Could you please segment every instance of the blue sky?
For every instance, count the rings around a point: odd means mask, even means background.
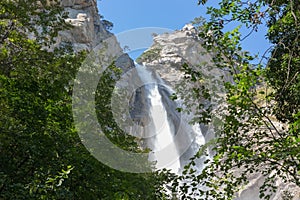
[[[196,0],[102,0],[98,2],[99,12],[108,20],[114,22],[114,27],[113,32],[116,33],[128,30],[129,29],[144,27],[160,27],[174,29],[180,29],[187,23],[203,13],[204,9],[198,6]]]
[[[180,29],[195,18],[200,16],[205,17],[206,10],[204,6],[197,6],[197,0],[97,0],[100,14],[103,15],[106,20],[113,22],[114,26],[112,32],[116,34],[136,28],[151,27],[158,27],[176,30]],[[265,39],[266,28],[261,27],[259,31],[243,41],[243,48],[253,53],[260,52],[260,56],[269,46],[269,44]],[[210,2],[218,3],[219,2],[215,0]],[[244,32],[242,33],[245,35],[248,33]]]

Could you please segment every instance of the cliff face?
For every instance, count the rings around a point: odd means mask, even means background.
[[[219,71],[215,69],[211,68],[211,57],[205,50],[201,45],[201,41],[198,36],[197,31],[192,25],[188,24],[181,29],[172,33],[167,33],[155,36],[153,39],[154,41],[153,45],[140,56],[137,60],[138,63],[145,65],[150,68],[154,70],[163,79],[168,83],[174,87],[184,76],[184,74],[182,71],[182,65],[185,63],[191,66],[197,66],[201,65],[201,72],[208,74],[213,74],[216,76],[225,75]]]
[[[65,20],[73,26],[70,30],[62,31],[59,35],[57,39],[58,44],[66,42],[71,43],[73,47],[76,51],[85,50],[91,51],[92,50],[97,50],[105,48],[105,53],[108,59],[110,59],[105,62],[113,62],[116,58],[116,65],[126,71],[127,70],[134,67],[134,64],[127,54],[124,54],[122,49],[115,36],[106,29],[106,25],[104,21],[102,21],[98,12],[97,4],[96,0],[61,0],[61,6],[68,12],[69,18]]]
[[[155,36],[153,39],[154,41],[153,45],[142,54],[137,60],[138,63],[145,65],[153,70],[165,81],[173,86],[183,77],[183,72],[182,74],[180,70],[184,63],[199,64],[203,58],[199,56],[199,52],[204,51],[197,36],[195,28],[191,26],[185,26],[182,30],[176,31],[173,33],[167,33]]]
[[[100,18],[97,7],[96,0],[61,0],[61,6],[69,13],[69,17],[66,21],[75,27],[70,30],[66,31],[60,33],[59,41],[72,43],[75,49],[79,50],[86,49],[91,49],[97,45],[103,40],[109,37],[114,36],[106,30],[103,23]]]

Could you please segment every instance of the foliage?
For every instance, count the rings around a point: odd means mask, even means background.
[[[143,62],[143,60],[147,61],[150,60],[154,60],[158,58],[161,51],[161,49],[159,48],[152,48],[154,49],[150,49],[146,51],[140,56],[135,60],[139,63]]]
[[[300,187],[300,173],[299,162],[300,158],[299,139],[299,88],[299,30],[300,6],[298,1],[255,1],[223,0],[219,2],[219,7],[207,7],[207,13],[210,17],[207,22],[201,24],[202,20],[196,20],[200,25],[201,31],[199,35],[203,40],[203,46],[212,57],[212,62],[218,69],[226,71],[232,76],[232,81],[224,81],[223,84],[226,90],[226,107],[223,113],[223,128],[217,135],[213,148],[213,153],[206,151],[211,158],[206,161],[206,165],[202,173],[197,174],[194,168],[196,160],[203,156],[199,152],[185,169],[182,176],[173,186],[181,195],[191,199],[197,198],[202,199],[233,199],[237,194],[248,183],[248,179],[251,175],[258,174],[264,175],[265,179],[260,188],[260,198],[271,199],[272,193],[276,191],[276,181],[279,180],[286,184],[295,184]],[[249,35],[255,33],[265,21],[268,28],[267,38],[274,45],[264,53],[259,63],[255,63],[257,55],[253,56],[248,52],[243,52],[241,44]],[[213,117],[212,109],[200,105],[197,111],[201,113],[204,118],[198,118],[198,123],[210,124]],[[195,83],[201,79],[201,66],[197,68],[184,66],[190,81]],[[207,88],[200,90],[195,87],[193,103],[199,102],[203,99],[210,99],[211,95],[205,97],[203,93]],[[241,36],[241,28],[249,30],[249,34]],[[199,5],[207,2],[199,0]],[[238,26],[231,30],[233,24]],[[180,184],[184,180],[186,184]]]
[[[69,45],[62,45],[56,48],[52,46],[59,31],[69,28],[64,19],[67,15],[56,3],[50,4],[46,1],[26,0],[2,0],[0,4],[0,134],[0,199],[156,199],[161,195],[158,189],[168,177],[165,173],[131,174],[122,172],[109,168],[93,158],[81,143],[74,126],[72,111],[72,82],[79,67],[85,58],[86,52],[75,53]],[[117,143],[125,149],[133,144],[131,140],[130,143]],[[112,85],[108,84],[101,88],[104,91],[110,91]],[[99,113],[108,111],[100,107]],[[112,79],[107,79],[108,83]]]
[[[67,112],[70,108],[70,100],[69,96],[70,88],[69,80],[74,76],[77,66],[74,60],[81,60],[80,55],[69,53],[70,48],[57,48],[50,52],[46,51],[42,46],[51,44],[53,37],[64,27],[68,27],[62,23],[65,16],[60,8],[49,5],[44,2],[38,4],[34,1],[2,1],[0,5],[1,15],[1,38],[0,49],[1,74],[0,78],[1,92],[0,106],[2,111],[0,116],[1,148],[1,198],[10,199],[41,197],[46,190],[41,191],[33,188],[36,183],[42,182],[68,164],[64,158],[65,151],[70,147],[66,141],[74,141],[75,134],[71,124],[72,120],[71,113]],[[54,195],[56,191],[52,190],[48,196]],[[54,20],[50,27],[48,20]],[[28,34],[34,39],[29,39]],[[32,195],[29,191],[35,191]]]
[[[112,30],[113,26],[113,23],[107,20],[102,20],[102,22],[106,30]]]
[[[98,117],[98,121],[106,135],[114,144],[121,148],[124,148],[124,150],[128,150],[138,152],[140,151],[139,147],[135,141],[135,137],[129,135],[124,132],[116,123],[113,116],[111,109],[111,105],[110,99],[112,98],[112,94],[115,87],[116,82],[120,77],[122,73],[121,69],[116,67],[115,64],[112,64],[104,71],[99,81],[96,93],[95,102],[96,100],[96,109]],[[106,107],[108,109],[102,109]]]

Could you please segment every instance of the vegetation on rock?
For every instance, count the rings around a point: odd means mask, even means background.
[[[159,58],[159,56],[161,49],[157,47],[157,48],[150,49],[146,51],[140,56],[136,59],[137,64],[138,63],[142,63],[144,61],[148,62],[147,61],[155,60]]]

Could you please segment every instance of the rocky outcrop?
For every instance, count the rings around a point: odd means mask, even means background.
[[[76,50],[90,50],[95,47],[99,44],[104,40],[110,37],[115,37],[111,33],[106,30],[104,22],[100,20],[100,16],[98,13],[97,4],[96,0],[61,0],[61,5],[68,14],[69,18],[65,21],[74,27],[69,30],[60,32],[59,36],[57,39],[58,43],[65,42],[71,43]],[[115,50],[121,51],[121,48]],[[115,41],[116,45],[117,43],[116,39]]]
[[[196,28],[189,24],[181,29],[172,33],[165,33],[160,35],[156,35],[153,39],[154,41],[153,45],[140,56],[137,60],[138,64],[143,64],[152,69],[165,81],[174,87],[175,87],[178,82],[184,78],[184,74],[182,71],[182,65],[185,63],[191,66],[202,66],[202,71],[209,73],[214,73],[214,75],[220,75],[221,73],[216,70],[212,71],[208,68],[212,66],[211,61],[211,57],[202,46],[200,38],[198,36]]]
[[[256,173],[249,177],[249,182],[244,188],[244,189],[237,194],[237,198],[234,200],[260,200],[259,195],[260,186],[262,186],[265,179],[261,174]],[[275,183],[278,188],[278,190],[271,197],[272,200],[299,200],[300,198],[300,188],[295,185],[296,184],[286,183],[282,182],[282,180],[277,180]]]
[[[102,21],[100,15],[98,14],[97,1],[95,0],[61,0],[61,5],[68,14],[69,17],[65,21],[73,26],[70,30],[62,31],[59,34],[57,38],[57,44],[70,43],[76,51],[86,50],[89,51],[94,50],[98,51],[104,48],[106,52],[107,58],[106,63],[109,64],[114,61],[116,61],[116,65],[126,71],[127,70],[134,67],[134,64],[127,54],[124,54],[122,49],[116,38],[113,34],[108,31],[104,21]]]

